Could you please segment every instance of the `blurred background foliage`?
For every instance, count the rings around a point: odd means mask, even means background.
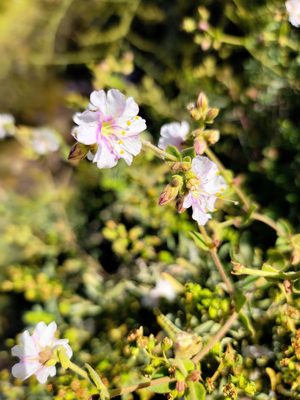
[[[177,215],[172,206],[158,207],[157,200],[165,182],[167,168],[145,153],[137,157],[130,169],[121,165],[111,170],[100,171],[88,162],[72,165],[66,161],[69,147],[73,140],[70,134],[73,113],[84,108],[93,89],[117,88],[135,98],[147,123],[149,133],[156,142],[161,124],[175,120],[189,119],[186,105],[195,99],[200,90],[206,91],[212,105],[222,109],[215,126],[223,134],[215,149],[222,161],[238,175],[246,190],[269,216],[288,219],[296,232],[300,228],[300,136],[299,132],[300,80],[299,31],[289,24],[283,0],[202,0],[196,1],[176,0],[2,0],[0,6],[0,51],[3,56],[0,66],[0,112],[13,114],[16,120],[15,135],[0,141],[0,339],[0,399],[87,399],[90,390],[76,378],[66,375],[45,387],[36,384],[33,379],[26,385],[11,380],[8,371],[13,362],[8,355],[16,334],[41,320],[48,322],[56,320],[63,335],[69,339],[79,363],[89,362],[114,386],[126,385],[141,379],[137,367],[144,361],[127,351],[126,335],[141,324],[155,335],[160,329],[146,299],[162,273],[169,273],[183,284],[194,279],[200,287],[182,286],[173,305],[162,298],[160,309],[184,329],[191,329],[207,337],[217,330],[228,309],[222,285],[210,259],[197,249],[189,233],[194,227],[187,214]],[[296,380],[300,391],[299,369],[293,370],[279,362],[286,355],[299,320],[299,298],[286,299],[280,286],[266,283],[254,290],[254,312],[247,313],[259,337],[249,338],[249,326],[238,326],[232,334],[235,350],[244,356],[244,375],[257,382],[259,399],[267,399],[274,384],[274,374],[280,374],[280,384],[290,389]],[[245,224],[239,232],[233,227],[220,228],[217,222],[210,227],[223,240],[219,255],[228,266],[232,247],[241,262],[257,267],[268,258],[287,266],[289,258],[278,249],[274,232],[259,223]],[[33,140],[42,127],[51,127],[57,145],[42,153]],[[249,345],[267,346],[270,352],[254,357],[246,351]],[[222,383],[208,398],[223,399],[222,388],[227,382],[224,376]],[[207,375],[212,374],[216,363],[207,364]],[[142,390],[139,398],[147,400],[152,395]],[[227,212],[235,214],[234,206],[227,206]]]

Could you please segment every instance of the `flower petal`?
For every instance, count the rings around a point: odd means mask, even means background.
[[[17,378],[23,380],[24,380],[35,374],[37,370],[41,367],[40,363],[36,361],[37,362],[20,362],[16,364],[12,367],[12,375]]]
[[[116,118],[122,115],[125,109],[126,105],[126,99],[125,95],[120,92],[119,90],[115,89],[110,89],[107,94],[107,112],[109,117]]]
[[[51,377],[55,376],[56,372],[56,367],[54,366],[42,366],[35,374],[39,383],[44,384],[45,384],[49,376]]]
[[[107,99],[106,94],[104,90],[99,90],[101,91],[93,91],[90,96],[90,100],[92,107],[91,107],[93,110],[97,109],[103,117],[107,117],[108,116],[107,105]]]
[[[102,137],[96,153],[94,157],[93,162],[96,163],[98,168],[110,168],[114,167],[117,163],[119,158],[114,149],[110,143],[106,138]]]
[[[91,145],[97,143],[98,122],[94,122],[94,123],[87,124],[83,124],[73,129],[72,134],[77,140],[79,142],[86,145]]]

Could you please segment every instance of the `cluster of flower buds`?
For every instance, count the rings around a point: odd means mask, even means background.
[[[217,108],[210,108],[207,96],[202,92],[200,92],[196,104],[192,103],[188,105],[188,110],[193,119],[200,122],[207,124],[212,124],[219,113],[219,109]]]

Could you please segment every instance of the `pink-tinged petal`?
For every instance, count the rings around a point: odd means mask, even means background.
[[[20,356],[16,353],[22,354],[22,349],[23,347],[23,352],[22,356],[30,356],[34,357],[38,355],[39,349],[32,337],[30,335],[28,331],[24,331],[20,337],[20,341],[19,339],[20,344],[19,346],[15,346],[12,350],[13,351],[13,355]]]
[[[78,127],[73,129],[72,134],[76,139],[79,142],[86,145],[91,145],[97,143],[97,134],[99,129],[97,121],[93,123],[87,124],[83,124]]]
[[[201,210],[201,208],[194,204],[192,208],[193,208],[192,218],[196,221],[198,222],[198,224],[202,226],[206,224],[207,222],[211,217],[209,214],[205,213]]]
[[[134,136],[132,137],[124,138],[123,143],[121,146],[124,150],[131,154],[135,156],[140,153],[142,147],[142,143],[139,137],[140,136]]]
[[[160,132],[160,136],[161,136],[158,143],[158,147],[165,149],[168,145],[172,145],[178,148],[180,148],[180,147],[182,143],[186,138],[189,132],[189,125],[186,121],[180,122],[182,123],[175,122],[163,125],[161,128]]]
[[[37,343],[42,348],[46,347],[47,346],[52,346],[54,341],[55,341],[55,337],[54,335],[57,329],[57,326],[55,322],[51,322],[48,326],[43,322],[39,322],[36,327],[33,333],[32,337],[36,344]]]
[[[107,112],[110,117],[116,118],[122,115],[125,109],[126,105],[126,97],[119,90],[115,89],[110,89],[107,94]]]
[[[22,362],[15,364],[12,368],[12,375],[17,378],[23,380],[24,380],[35,374],[38,369],[42,366],[39,362],[31,362],[27,361],[29,362]]]
[[[51,377],[55,376],[56,372],[56,367],[54,366],[42,366],[35,374],[39,383],[44,384],[45,384],[49,376]]]
[[[97,108],[103,116],[107,116],[107,99],[106,94],[104,90],[99,90],[101,91],[93,91],[90,96],[90,101],[92,105],[95,108]]]
[[[110,168],[114,167],[117,163],[119,158],[114,149],[110,143],[106,138],[102,137],[96,153],[94,157],[93,162],[96,163],[98,168]]]
[[[193,197],[191,192],[187,194],[184,199],[182,206],[186,209],[192,206],[193,202]]]
[[[225,181],[223,177],[220,175],[216,175],[216,176],[209,180],[203,184],[203,188],[205,192],[213,194],[220,193],[225,190],[227,186]]]
[[[58,346],[63,346],[66,351],[68,358],[71,358],[73,354],[73,352],[71,348],[68,343],[68,339],[58,339],[60,340],[56,340],[55,344],[55,348],[60,347]]]
[[[132,97],[130,97],[126,99],[126,103],[125,108],[123,112],[122,117],[126,119],[129,119],[137,115],[139,111],[139,108],[137,104]]]
[[[214,163],[206,157],[204,156],[197,156],[193,159],[192,164],[192,171],[196,173],[196,174],[200,179],[200,181],[205,181],[210,179],[214,177],[218,171],[218,168],[215,163]]]
[[[78,125],[85,124],[89,124],[95,122],[97,122],[99,117],[98,116],[97,112],[89,111],[91,110],[87,110],[82,113],[76,113],[73,117],[73,121]]]

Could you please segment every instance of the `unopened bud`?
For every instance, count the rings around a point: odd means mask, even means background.
[[[210,144],[214,144],[218,142],[220,138],[220,132],[217,130],[209,130],[205,131],[205,136],[207,140]]]
[[[208,123],[212,123],[216,117],[217,117],[219,113],[219,109],[217,108],[209,108],[209,109],[206,115],[206,119],[205,122]]]
[[[132,342],[143,336],[143,326],[141,326],[137,329],[136,329],[129,334],[127,338],[128,341],[131,342]]]
[[[167,204],[173,200],[177,197],[179,191],[179,187],[175,187],[170,184],[168,184],[165,188],[163,192],[161,194],[159,198],[159,202],[158,202],[160,206]]]
[[[177,357],[182,358],[190,358],[194,355],[199,352],[202,346],[202,342],[200,338],[198,336],[190,334],[185,332],[181,332],[176,335],[175,348],[175,353]]]
[[[188,381],[196,382],[199,381],[201,375],[200,371],[196,370],[194,371],[193,371],[188,375],[187,380]]]
[[[202,92],[200,92],[200,94],[198,96],[197,103],[197,107],[201,112],[203,115],[204,113],[206,114],[208,107],[208,100],[206,95]]]
[[[171,170],[175,172],[180,171],[185,172],[191,169],[191,162],[187,161],[182,161],[184,162],[176,162],[172,165]]]
[[[173,177],[172,175],[171,186],[176,187],[177,187],[181,188],[183,184],[183,178],[179,175],[174,175]]]
[[[176,384],[176,389],[178,392],[180,394],[184,392],[187,385],[186,384],[184,381],[177,381]]]
[[[205,151],[207,147],[207,144],[205,140],[201,137],[196,137],[194,141],[194,148],[197,155],[202,155]]]
[[[178,213],[180,213],[180,214],[184,212],[187,209],[183,207],[184,198],[183,196],[179,196],[177,199],[176,206]]]
[[[84,159],[86,156],[89,150],[89,146],[87,146],[81,143],[77,142],[71,148],[68,156],[68,160],[74,161],[78,161]]]
[[[193,119],[198,120],[202,117],[202,113],[200,112],[198,108],[194,107],[196,108],[191,109],[190,111],[190,115],[191,115]]]
[[[162,349],[164,352],[168,350],[173,346],[173,342],[170,338],[166,337],[165,337],[162,342]]]

